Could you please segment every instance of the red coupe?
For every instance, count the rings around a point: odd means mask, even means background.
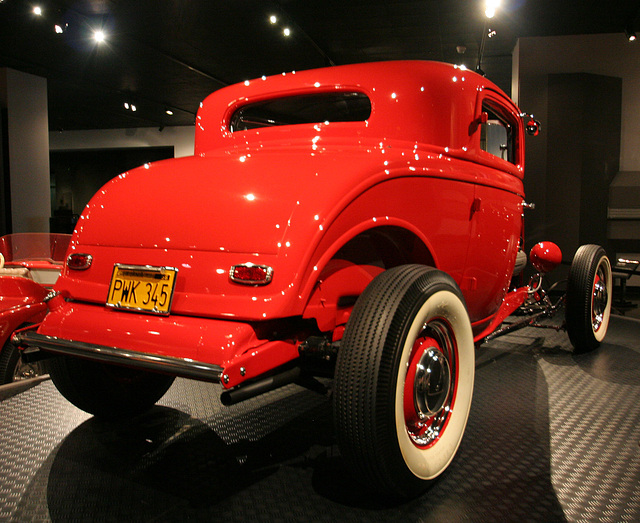
[[[611,305],[611,266],[601,246],[582,246],[573,260],[565,297],[554,303],[541,287],[541,275],[561,262],[560,250],[552,243],[537,244],[529,255],[537,274],[523,285],[523,215],[524,135],[537,133],[540,127],[489,80],[464,68],[441,63],[399,61],[334,67],[259,78],[216,91],[202,103],[196,119],[195,156],[147,164],[118,176],[100,190],[85,209],[74,232],[65,265],[43,322],[13,338],[34,358],[57,355],[48,362],[51,377],[61,393],[81,409],[106,418],[132,416],[150,408],[179,376],[221,383],[223,403],[231,404],[290,382],[309,383],[319,376],[330,377],[337,439],[344,457],[372,488],[401,497],[417,495],[450,464],[462,438],[471,403],[474,380],[474,346],[487,338],[554,314],[566,302],[566,328],[577,350],[596,348],[606,333]],[[520,308],[530,314],[502,328],[503,320]]]

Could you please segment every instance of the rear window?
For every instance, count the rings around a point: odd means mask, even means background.
[[[295,96],[273,99],[246,105],[238,109],[231,118],[229,127],[231,132],[242,131],[258,128],[287,125],[329,122],[342,122],[363,121],[369,118],[371,113],[371,102],[365,94],[357,92],[334,92],[308,95]]]

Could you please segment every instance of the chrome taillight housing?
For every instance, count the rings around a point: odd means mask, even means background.
[[[230,280],[236,283],[250,285],[265,285],[271,282],[273,275],[273,268],[265,265],[259,265],[251,263],[246,263],[232,266],[229,272],[229,276]]]
[[[88,269],[91,265],[93,260],[92,255],[84,253],[72,253],[67,257],[66,264],[69,269],[76,270],[84,270]]]

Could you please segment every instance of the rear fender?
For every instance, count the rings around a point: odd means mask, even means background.
[[[345,243],[340,243],[324,255],[329,258],[324,264],[318,263],[315,268],[322,267],[316,280],[303,314],[304,319],[315,319],[320,331],[329,332],[346,324],[356,300],[366,287],[378,274],[392,267],[408,263],[418,263],[435,267],[434,259],[424,242],[413,232],[398,226],[385,226],[365,230],[355,234]],[[342,336],[334,334],[334,342]]]
[[[324,332],[333,331],[337,325],[346,324],[356,300],[373,278],[384,270],[380,267],[369,265],[357,265],[347,260],[332,259],[323,270],[309,301],[303,315],[305,319],[312,318],[316,320],[319,329]]]
[[[42,321],[48,307],[43,301],[49,292],[38,284],[31,280],[23,277],[3,276],[0,279],[0,348],[5,344],[12,332],[25,323]]]

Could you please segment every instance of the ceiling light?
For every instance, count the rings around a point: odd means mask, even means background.
[[[106,37],[105,33],[101,30],[98,30],[94,31],[93,36],[94,40],[98,43],[102,43],[105,41]]]
[[[485,14],[487,18],[492,18],[495,16],[497,8],[500,6],[500,0],[486,0],[485,7]]]
[[[68,28],[68,24],[63,25],[65,26],[58,25],[60,24],[55,24],[54,29],[55,33],[59,34],[63,34],[66,30]]]
[[[285,36],[287,37],[290,36],[291,32],[289,28],[288,27],[283,30],[284,37]]]
[[[43,13],[42,8],[39,6],[35,6],[33,9],[33,13],[38,16],[41,16]]]
[[[174,115],[174,112],[172,110],[168,109],[166,109],[165,112],[167,115],[172,116]]]
[[[275,15],[271,15],[269,19],[270,23],[272,24],[276,24],[277,22],[277,17]]]

